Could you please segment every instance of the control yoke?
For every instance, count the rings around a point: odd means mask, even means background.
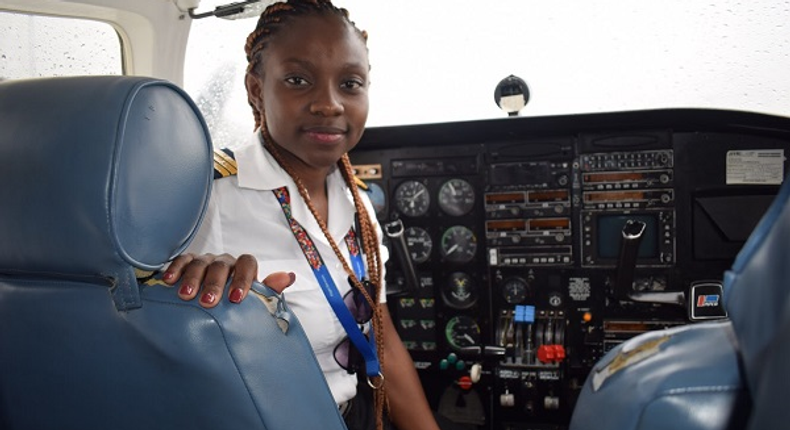
[[[387,289],[388,295],[413,294],[417,291],[419,285],[414,265],[408,250],[404,232],[404,225],[399,218],[384,225],[384,232],[390,239],[403,272],[405,279],[405,288],[397,290],[390,290],[389,285]]]
[[[619,258],[614,288],[615,297],[621,301],[629,301],[679,305],[686,306],[685,294],[681,292],[633,292],[633,287],[635,272],[639,249],[646,226],[645,222],[628,219],[622,230],[622,238]]]

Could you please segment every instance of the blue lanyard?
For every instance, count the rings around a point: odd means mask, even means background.
[[[382,376],[376,350],[374,330],[370,331],[369,339],[366,338],[345,304],[327,267],[306,230],[291,216],[290,196],[286,187],[281,187],[273,191],[282,209],[286,219],[310,266],[325,296],[351,341],[362,355],[366,363],[366,372],[368,377]],[[357,243],[353,229],[350,229],[345,238],[349,251],[349,256],[353,270],[359,281],[364,278],[366,271],[359,247]]]

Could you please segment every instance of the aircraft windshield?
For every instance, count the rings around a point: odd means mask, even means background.
[[[435,0],[420,2],[336,0],[336,4],[348,8],[355,23],[369,33],[372,87],[369,126],[446,122],[505,117],[493,100],[496,83],[513,73],[529,85],[531,97],[521,116],[532,116],[677,107],[703,107],[748,110],[790,116],[790,1],[721,1],[717,2],[605,0],[587,2],[514,0],[481,3],[464,0]],[[255,19],[230,20],[207,18],[194,21],[187,58],[185,86],[200,103],[220,140],[240,132],[245,136],[253,126],[243,87],[244,60],[243,41],[255,24]],[[199,10],[211,10],[222,1],[202,2]]]

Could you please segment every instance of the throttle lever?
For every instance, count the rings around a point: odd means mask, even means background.
[[[506,348],[498,346],[486,345],[476,345],[472,346],[463,347],[458,350],[458,354],[463,356],[484,357],[501,357],[505,356],[506,352]]]

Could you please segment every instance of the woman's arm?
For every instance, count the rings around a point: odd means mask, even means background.
[[[404,346],[396,330],[385,304],[383,306],[384,336],[385,382],[386,392],[391,412],[391,418],[396,427],[400,429],[419,430],[439,430],[423,390],[412,360],[408,352]]]

